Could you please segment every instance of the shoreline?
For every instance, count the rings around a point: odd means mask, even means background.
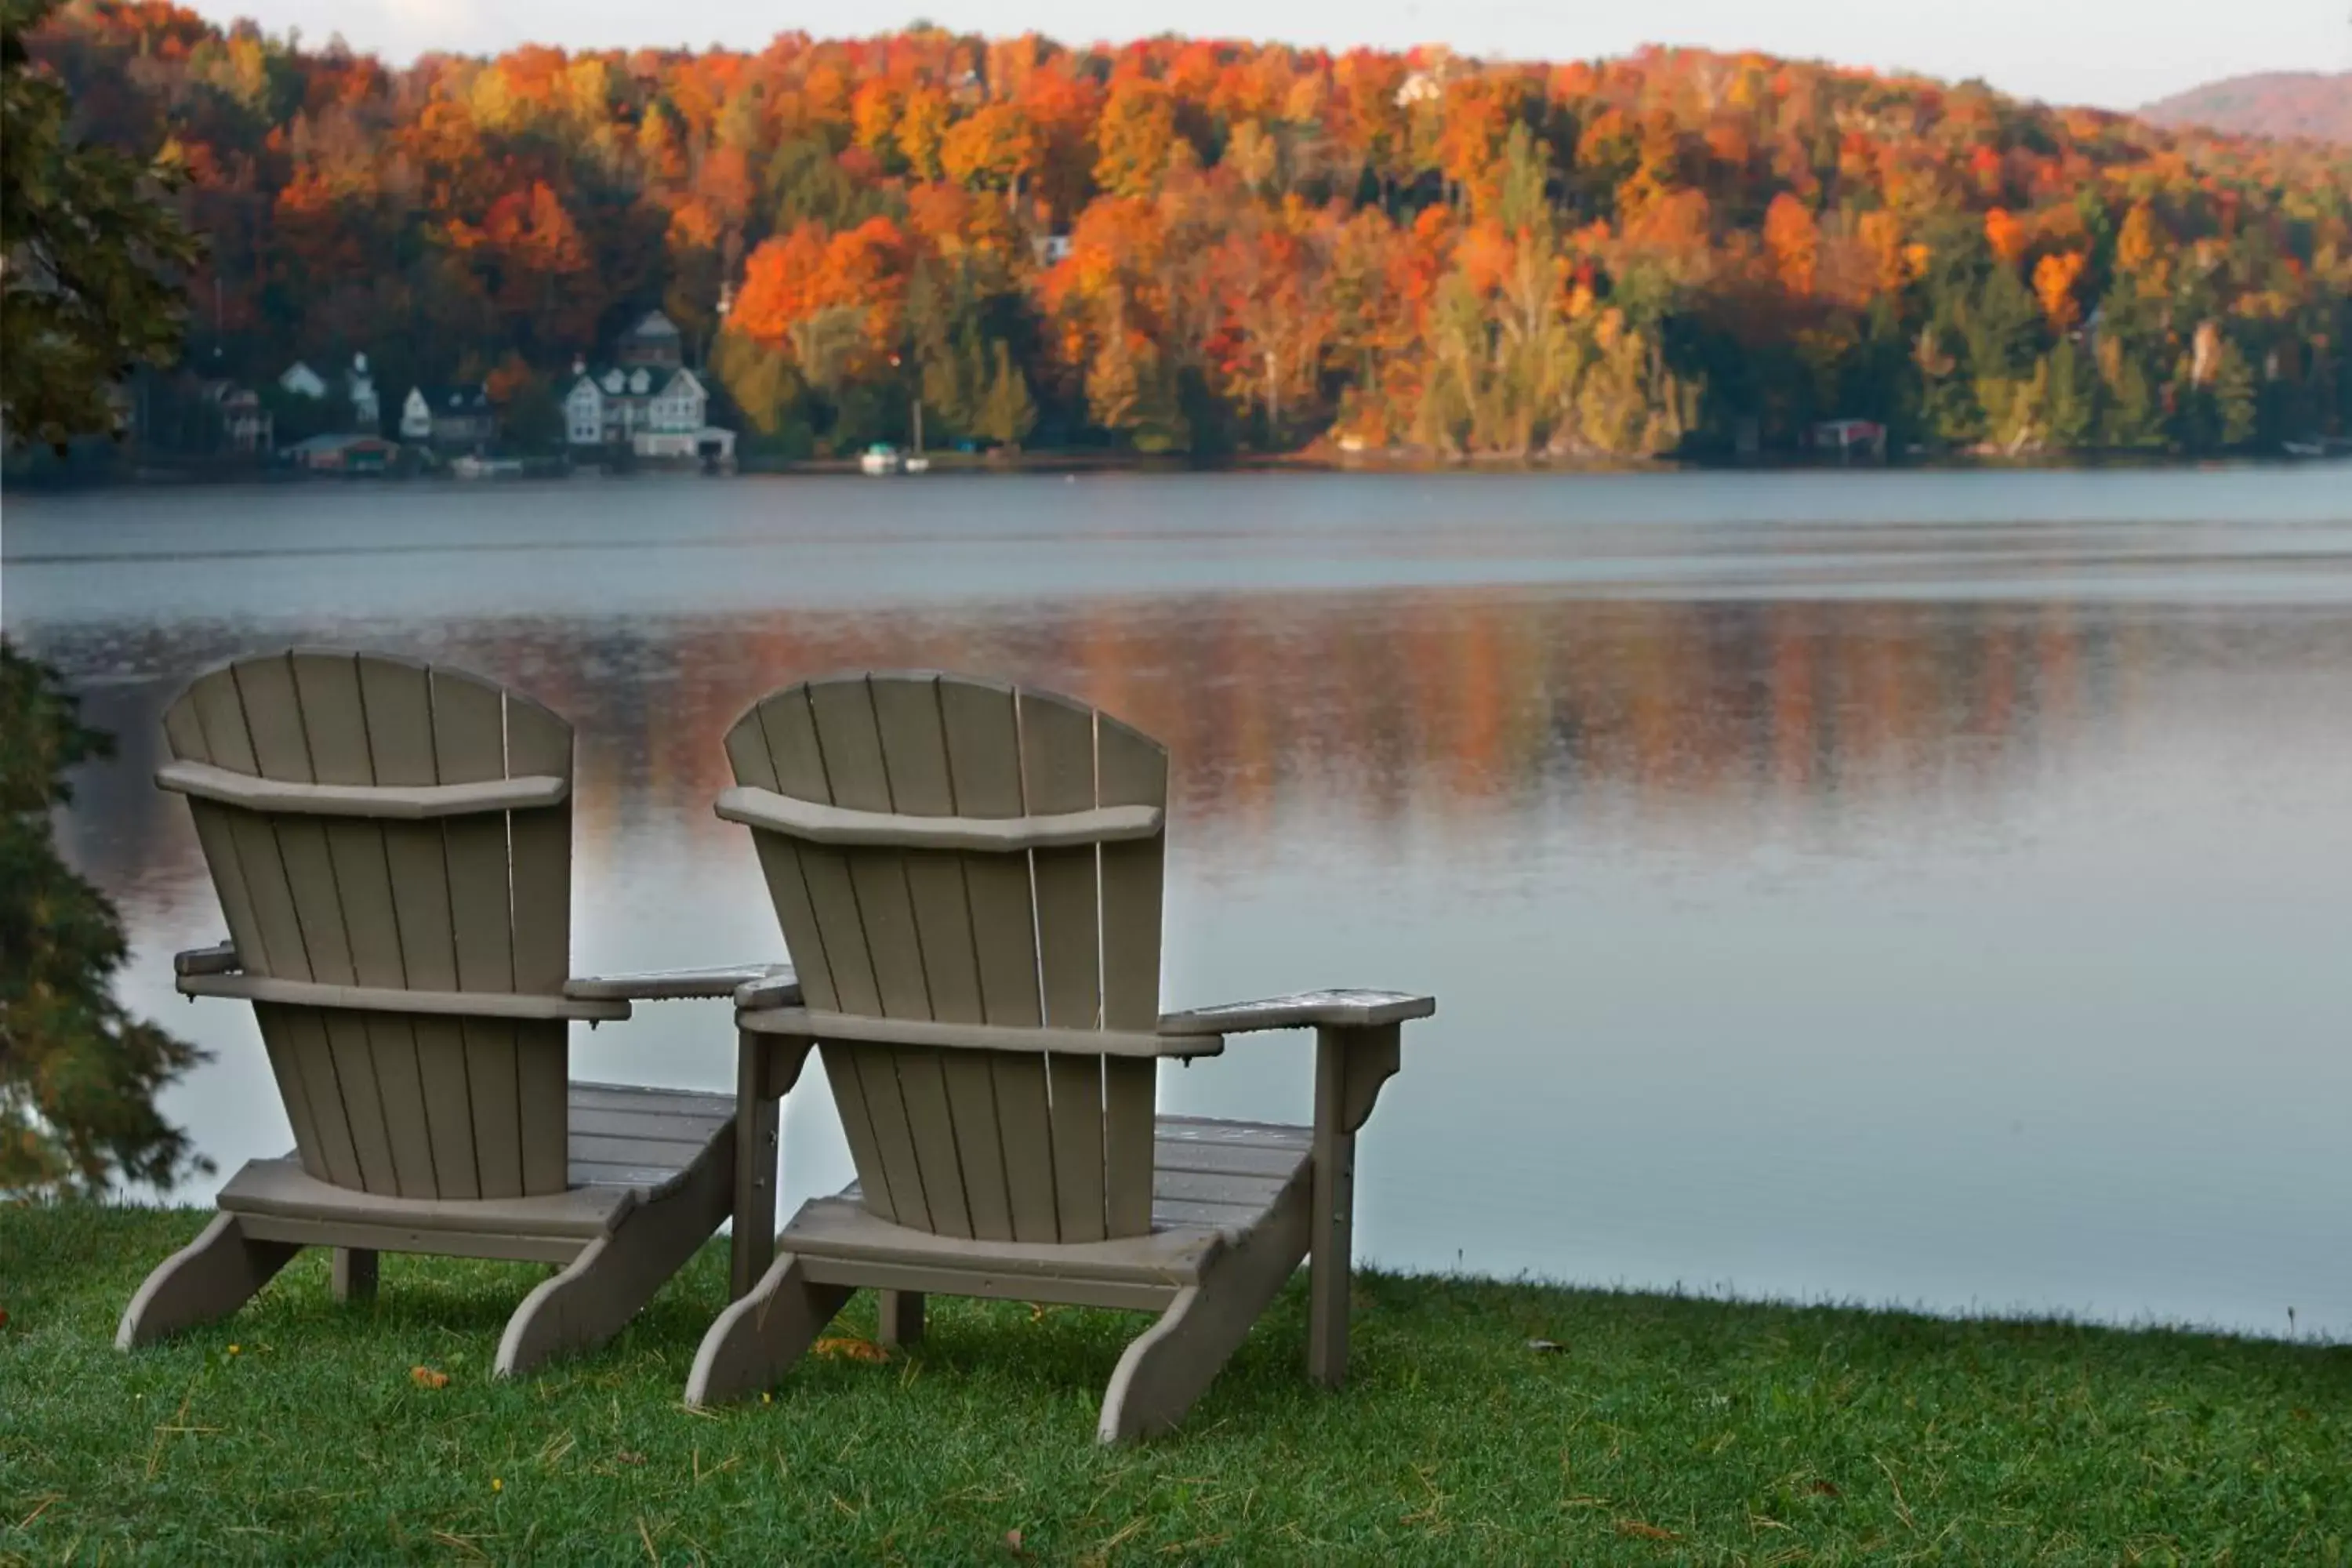
[[[1069,449],[1024,453],[1009,459],[983,454],[931,453],[928,474],[883,476],[897,479],[1014,477],[1023,475],[1277,473],[1382,475],[1416,478],[1493,474],[1567,478],[1601,475],[1713,473],[1757,474],[2203,471],[2220,468],[2290,468],[2352,464],[2352,441],[2324,455],[2246,452],[2189,456],[2165,453],[2099,452],[2036,455],[1936,454],[1848,463],[1798,455],[1743,460],[1715,457],[1613,458],[1474,456],[1451,458],[1419,453],[1336,454],[1325,451],[1199,458]],[[618,471],[594,467],[540,468],[530,472],[468,479],[444,473],[349,475],[240,464],[146,468],[130,473],[105,471],[0,475],[0,491],[31,493],[128,489],[200,489],[231,485],[496,485],[574,479],[714,479],[864,476],[855,457],[769,461],[745,459],[732,472],[714,473],[690,467],[649,465]]]

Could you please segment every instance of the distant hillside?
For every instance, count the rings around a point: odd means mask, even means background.
[[[2352,150],[2152,125],[2101,110],[2017,101],[1985,89],[1756,56],[1667,49],[1559,65],[1162,37],[1084,48],[927,28],[832,41],[788,32],[756,52],[517,48],[490,60],[431,53],[406,66],[215,23],[163,0],[73,0],[34,39],[89,134],[173,157],[188,174],[177,198],[210,248],[189,279],[191,320],[183,373],[140,406],[202,456],[236,438],[208,385],[227,380],[271,402],[275,432],[344,416],[286,400],[289,363],[341,368],[366,353],[374,386],[479,388],[519,447],[569,447],[573,368],[661,310],[720,416],[778,460],[910,437],[917,407],[934,440],[1215,455],[1307,447],[1568,458],[1807,447],[1820,421],[1868,420],[1894,451],[2270,450],[2352,433]]]
[[[2352,144],[2352,73],[2272,72],[2237,77],[2206,84],[2153,103],[2139,111],[2142,117],[2161,125],[2209,127],[2231,132],[2273,137],[2303,137]]]

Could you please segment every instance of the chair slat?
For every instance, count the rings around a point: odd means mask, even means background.
[[[358,1186],[366,1191],[396,1195],[400,1190],[367,1025],[358,1016],[320,1016],[317,1024],[326,1059],[303,1063],[318,1133],[349,1140],[359,1172]],[[326,823],[319,819],[274,816],[268,818],[301,933],[310,979],[327,984],[356,984],[345,902],[333,865]],[[233,667],[258,772],[264,777],[292,783],[319,783],[291,655],[247,660]],[[334,1087],[332,1108],[320,1089],[329,1079]],[[330,1118],[341,1120],[340,1129],[328,1126]]]
[[[167,707],[163,719],[163,725],[169,752],[174,760],[209,763],[212,756],[205,743],[201,721],[196,713],[191,692],[184,692]]]
[[[824,931],[819,921],[801,849],[781,834],[755,833],[754,847],[804,999],[833,1011],[840,1009],[840,989],[835,984]]]
[[[960,1194],[951,1198],[940,1178],[953,1177],[951,1139],[935,1066],[926,1054],[867,1050],[856,1061],[868,1114],[900,1221],[928,1228],[952,1222],[962,1207]],[[873,975],[880,1016],[919,1019],[930,1016],[908,886],[898,852],[852,847],[844,852],[857,928]],[[893,805],[870,686],[863,678],[813,683],[806,695],[832,805],[888,813]]]
[[[244,963],[267,964],[237,853],[229,808],[213,803],[190,799],[191,812],[199,843],[216,889],[232,942]],[[194,689],[182,693],[167,709],[163,721],[167,746],[174,761],[212,763]]]
[[[267,952],[247,884],[234,809],[206,801],[189,801],[195,831],[219,899],[229,936],[242,963],[268,973]]]
[[[856,1074],[882,1173],[887,1181],[898,1222],[928,1229],[931,1226],[930,1206],[917,1158],[910,1121],[890,1049],[850,1047],[848,1059]]]
[[[992,1081],[986,1062],[964,1061],[959,1052],[931,1050],[896,1053],[935,1226],[943,1234],[1009,1240],[1012,1234]],[[931,1020],[984,1023],[963,855],[916,850],[900,854]],[[868,681],[894,810],[905,816],[948,816],[956,814],[937,678],[875,677]]]
[[[827,973],[839,1010],[879,1016],[882,1010],[880,991],[846,858],[841,851],[796,845],[796,859],[814,924],[823,945]],[[759,710],[780,792],[833,803],[825,763],[807,689],[795,688],[771,700]]]
[[[864,943],[873,972],[881,1016],[925,1018],[931,1015],[901,855],[893,850],[853,847],[844,850]],[[893,809],[870,688],[863,679],[819,683],[809,688],[809,701],[833,805],[887,813]]]
[[[483,1195],[475,1146],[475,1120],[463,1023],[455,1017],[418,1017],[411,1021],[438,1195],[446,1198],[472,1198]]]
[[[1103,1022],[1110,1029],[1151,1029],[1159,1017],[1164,838],[1104,844],[1100,848]],[[1157,1062],[1106,1058],[1104,1070],[1107,1230],[1112,1237],[1146,1234],[1152,1224],[1152,1142],[1156,1111]],[[1108,716],[1097,715],[1097,804],[1166,806],[1167,753],[1157,743]]]
[[[462,991],[512,992],[514,978],[505,818],[452,818],[441,824],[458,987]],[[461,1020],[478,1195],[488,1198],[521,1196],[520,1131],[514,1026],[501,1020]],[[497,687],[437,668],[432,673],[432,705],[437,784],[479,782],[506,776],[503,699]]]
[[[354,984],[398,989],[407,984],[383,826],[362,820],[331,819],[320,822],[349,948]],[[356,1020],[361,1039],[355,1048],[337,1046],[338,1075],[356,1072],[362,1053],[383,1123],[383,1139],[394,1182],[389,1190],[406,1198],[438,1196],[413,1028],[404,1016],[370,1014]],[[358,658],[349,655],[298,652],[289,657],[313,773],[318,783],[353,785],[376,784]],[[362,1144],[362,1167],[370,1164],[365,1142]]]
[[[530,994],[559,994],[569,973],[572,879],[572,812],[569,800],[555,806],[509,813],[514,989]],[[516,1065],[523,1190],[530,1194],[561,1191],[566,1185],[568,1133],[568,1030],[559,1022],[519,1026]],[[572,726],[532,700],[506,693],[508,776],[536,773],[571,778],[574,765]]]
[[[239,952],[249,972],[258,962],[266,973],[298,979],[312,979],[298,916],[276,837],[267,819],[255,813],[232,810],[226,816],[242,871],[257,939],[254,952]],[[258,773],[234,668],[218,670],[198,680],[191,691],[215,764],[247,773]]]
[[[982,1058],[989,1076],[994,1125],[966,1139],[968,1172],[993,1154],[1003,1173],[1004,1222],[1013,1240],[1049,1241],[1058,1238],[1046,1066],[1037,1056],[991,1052]],[[983,1022],[1034,1027],[1044,1022],[1039,991],[1033,892],[1025,856],[966,854],[961,858]],[[941,680],[938,689],[953,797],[960,814],[985,817],[1020,816],[1024,812],[1016,703],[1011,689],[962,680]],[[976,1228],[995,1223],[993,1186],[967,1180]],[[974,1071],[959,1058],[948,1070],[967,1076],[973,1102],[978,1099]]]
[[[1032,851],[1045,1021],[1061,1028],[1097,1029],[1101,1022],[1097,848],[1088,846]],[[1055,1053],[1047,1060],[1059,1238],[1066,1242],[1100,1240],[1106,1234],[1102,1058]],[[1068,700],[1024,690],[1019,699],[1024,796],[1030,812],[1043,814],[1088,809],[1095,801],[1094,714]]]
[[[364,1179],[352,1135],[352,1123],[342,1101],[324,1022],[318,1009],[256,1003],[255,1014],[274,1062],[284,1056],[302,1086],[325,1178],[338,1185],[362,1190]]]
[[[459,1021],[472,1115],[472,1133],[477,1173],[483,1198],[522,1196],[521,1137],[516,1024],[509,1020],[464,1019]]]
[[[879,1216],[897,1222],[899,1212],[868,1111],[857,1063],[862,1047],[825,1043],[819,1051],[862,1189],[862,1203]]]
[[[404,983],[415,988],[446,991],[459,989],[444,829],[441,822],[404,822],[381,825]],[[455,1018],[420,1018],[408,1021],[434,1179],[433,1195],[464,1199],[481,1195],[473,1145],[473,1117],[462,1026]],[[387,784],[428,785],[439,783],[429,672],[424,666],[370,656],[357,665],[375,782]]]
[[[803,994],[814,1005],[834,1009],[836,995],[797,852],[781,834],[753,833],[754,844]],[[772,789],[780,787],[760,710],[756,708],[730,729],[724,743],[738,783]]]
[[[556,994],[568,977],[572,885],[572,816],[569,800],[558,805],[509,813],[514,989],[530,994]],[[510,693],[507,695],[507,776],[542,774],[571,778],[573,766],[573,737],[571,726],[540,705]]]
[[[273,1016],[257,1007],[257,1024],[263,1039],[265,1052],[295,1140],[297,1156],[307,1173],[321,1180],[332,1180],[318,1123],[311,1111],[310,1089],[304,1077],[301,1059],[287,1032],[278,1026]]]
[[[942,1049],[902,1047],[867,1054],[888,1062],[900,1093],[930,1228],[936,1234],[968,1237],[974,1235],[942,1058],[953,1053]]]
[[[563,1191],[567,1184],[568,1111],[568,1025],[561,1020],[520,1020],[514,1026],[521,1184],[524,1194],[535,1195]]]

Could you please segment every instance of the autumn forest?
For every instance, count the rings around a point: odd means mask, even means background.
[[[1987,88],[1683,49],[1555,65],[1162,38],[1111,48],[914,30],[857,41],[783,35],[758,53],[515,51],[492,60],[430,56],[401,69],[352,51],[219,28],[175,6],[77,1],[36,38],[36,54],[70,86],[83,133],[161,156],[207,256],[191,279],[184,374],[266,386],[293,359],[331,365],[366,352],[386,384],[485,382],[514,449],[559,445],[567,373],[653,307],[667,312],[748,452],[799,458],[906,437],[919,401],[931,439],[1213,457],[1310,449],[1566,459],[1798,451],[1819,420],[1875,421],[1899,453],[2268,450],[2352,431],[2352,151],[2158,128],[2115,114],[2015,101]]]

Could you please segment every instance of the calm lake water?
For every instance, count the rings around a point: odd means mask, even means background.
[[[580,727],[577,971],[771,959],[782,950],[744,833],[712,817],[725,726],[768,688],[839,668],[946,667],[1051,686],[1105,706],[1166,741],[1175,753],[1166,1000],[1179,1006],[1330,984],[1426,989],[1441,998],[1364,1138],[1359,1244],[1381,1264],[1805,1299],[2202,1323],[2352,1335],[2352,467],[2108,473],[1349,477],[1308,475],[580,482],[542,487],[303,487],[7,499],[0,608],[10,634],[66,670],[122,754],[84,773],[62,831],[72,857],[124,905],[135,947],[127,999],[218,1053],[166,1102],[221,1168],[291,1146],[248,1012],[172,996],[168,955],[224,932],[182,804],[150,788],[161,708],[203,667],[293,641],[374,646],[475,668],[549,700]],[[698,1088],[732,1082],[724,1005],[679,1003],[575,1038],[575,1073]],[[1277,1035],[1163,1078],[1163,1104],[1183,1111],[1306,1117],[1310,1047]],[[814,1072],[786,1115],[786,1198],[845,1181],[847,1156]]]

